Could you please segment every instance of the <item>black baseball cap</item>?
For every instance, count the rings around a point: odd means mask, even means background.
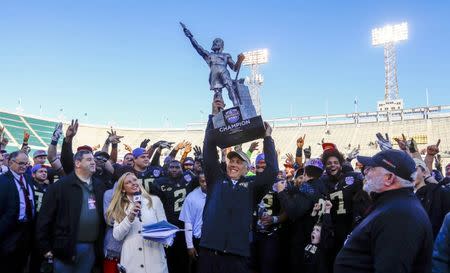
[[[400,177],[409,181],[413,181],[411,176],[416,170],[416,165],[413,159],[406,153],[402,151],[391,149],[382,151],[374,155],[373,157],[357,156],[357,160],[366,167],[382,167]]]

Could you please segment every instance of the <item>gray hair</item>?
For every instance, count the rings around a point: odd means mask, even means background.
[[[28,158],[28,155],[24,152],[20,150],[16,151],[15,151],[10,154],[9,155],[9,160],[13,161],[21,154],[23,154],[27,156]]]
[[[414,182],[417,176],[417,171],[413,172],[410,176],[412,180],[407,180],[398,176],[395,174],[389,171],[384,168],[381,167],[385,175],[386,174],[391,174],[395,176],[397,181],[398,181],[402,188],[413,188],[414,186]]]

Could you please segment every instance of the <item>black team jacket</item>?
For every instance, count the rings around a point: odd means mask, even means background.
[[[78,183],[79,179],[73,171],[72,173],[62,178],[56,183],[49,186],[43,200],[42,206],[38,218],[37,223],[36,238],[38,247],[42,255],[51,250],[55,257],[66,262],[74,262],[76,254],[75,252],[78,233],[78,228],[82,204],[82,197],[83,195],[81,186]],[[95,245],[95,249],[98,262],[103,258],[103,240],[106,227],[103,212],[103,196],[106,189],[104,183],[96,178],[92,177],[93,189],[96,200],[96,208],[99,218],[99,235]]]
[[[373,209],[370,213],[351,233],[335,260],[334,273],[340,273],[389,272],[398,273],[402,272],[421,273],[431,272],[431,259],[433,247],[433,238],[431,224],[427,215],[420,202],[414,194],[411,188],[401,188],[374,195]]]
[[[270,137],[264,137],[264,146],[265,160],[267,165],[263,173],[251,179],[242,176],[234,187],[231,180],[222,169],[220,165],[216,146],[215,142],[211,135],[212,125],[212,121],[210,116],[205,134],[203,153],[204,153],[205,173],[207,184],[207,196],[203,216],[202,236],[200,246],[204,248],[231,254],[247,257],[250,255],[250,234],[252,222],[252,213],[257,204],[264,196],[272,185],[275,180],[278,170],[277,158],[273,139]]]

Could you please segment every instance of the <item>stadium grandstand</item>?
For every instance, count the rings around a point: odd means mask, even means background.
[[[360,147],[360,154],[373,155],[378,151],[376,144],[376,133],[388,133],[391,139],[399,137],[403,134],[408,138],[414,138],[418,144],[419,149],[424,149],[427,145],[434,144],[441,138],[441,144],[440,148],[444,163],[450,162],[450,105],[414,108],[389,111],[365,112],[343,114],[293,117],[268,120],[274,128],[273,136],[281,156],[280,163],[284,161],[286,153],[295,153],[297,138],[306,134],[305,146],[312,146],[312,156],[319,156],[322,150],[320,146],[322,142],[334,142],[344,154],[355,147]],[[24,130],[30,133],[29,145],[32,150],[46,149],[55,126],[60,121],[52,119],[0,110],[0,125],[5,127],[6,136],[9,140],[8,151],[12,151],[21,147]],[[177,142],[188,139],[194,145],[202,145],[206,123],[189,123],[182,129],[153,129],[131,128],[115,128],[118,134],[124,136],[122,142],[136,148],[144,138],[150,138],[152,142],[160,140],[165,140]],[[99,146],[103,144],[107,134],[108,126],[81,124],[74,140],[75,147],[86,144],[93,146]],[[126,152],[124,145],[119,145],[119,156],[123,156]],[[64,132],[70,122],[63,121]],[[244,149],[248,148],[248,143],[243,145]]]

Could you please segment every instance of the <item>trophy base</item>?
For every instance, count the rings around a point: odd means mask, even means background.
[[[263,120],[261,116],[257,116],[246,113],[245,106],[242,105],[226,109],[215,115],[213,119],[214,128],[212,134],[217,146],[223,149],[224,148],[240,144],[264,137],[265,132],[265,128]]]

